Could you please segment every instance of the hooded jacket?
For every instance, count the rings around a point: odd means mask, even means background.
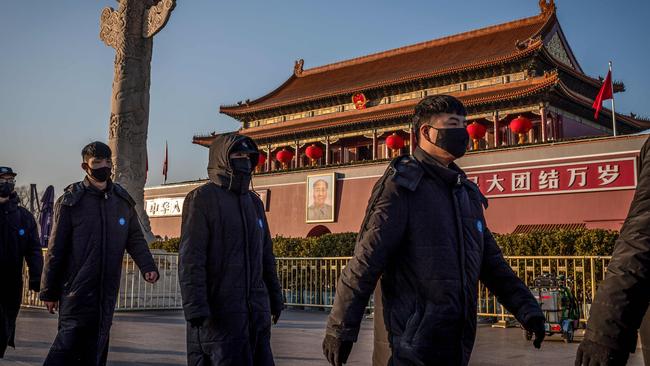
[[[591,308],[584,339],[622,352],[635,352],[637,344],[637,332],[647,311],[650,300],[650,139],[648,139],[641,150],[638,183],[628,214],[615,245],[614,252],[608,267],[605,279],[599,286]],[[643,329],[642,334],[647,338],[650,334],[650,329]],[[644,339],[644,348],[650,344],[650,339]],[[650,322],[646,321],[643,326],[650,327]]]
[[[122,187],[109,181],[105,191],[100,191],[85,180],[68,186],[63,195],[56,201],[53,227],[46,256],[46,262],[42,280],[40,299],[44,301],[59,301],[59,330],[44,365],[105,365],[111,324],[120,284],[125,249],[138,266],[142,274],[158,270],[144,238],[132,198]]]
[[[258,196],[248,189],[249,178],[235,177],[230,161],[230,153],[236,149],[241,151],[244,144],[258,150],[250,138],[235,134],[217,136],[211,145],[208,169],[210,181],[189,193],[184,203],[181,232],[179,276],[184,312],[186,320],[206,319],[201,326],[193,326],[188,322],[187,337],[188,365],[219,365],[258,366],[273,365],[270,341],[271,314],[279,314],[283,306],[282,292],[277,277],[271,238],[262,203]],[[253,152],[251,162],[254,167],[258,158]]]
[[[23,286],[23,262],[27,263],[29,271],[29,290],[39,291],[41,273],[43,265],[43,259],[36,222],[32,214],[24,208],[18,205],[18,199],[15,193],[10,196],[8,201],[0,205],[0,278],[2,278],[3,289],[0,293],[0,358],[2,358],[7,346],[15,347],[14,343],[16,320],[21,303]]]
[[[543,317],[540,307],[528,289],[509,267],[486,225],[483,210],[488,202],[473,182],[467,180],[465,174],[453,163],[448,168],[441,165],[418,147],[413,156],[402,156],[393,160],[373,189],[352,259],[343,271],[337,286],[334,305],[328,320],[327,334],[346,341],[356,341],[363,313],[377,282],[381,278],[383,324],[375,325],[375,351],[373,365],[383,365],[467,365],[475,342],[478,282],[482,281],[499,300],[520,322],[525,323],[533,316]],[[379,328],[386,329],[387,334],[378,334]],[[386,349],[386,343],[381,339],[387,339],[391,349]]]

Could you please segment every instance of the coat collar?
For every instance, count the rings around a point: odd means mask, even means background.
[[[462,169],[460,169],[453,161],[447,168],[418,146],[415,150],[413,154],[415,158],[421,165],[426,173],[431,177],[440,179],[451,186],[461,185],[466,176]]]
[[[1,204],[0,205],[0,211],[7,212],[13,212],[17,210],[19,204],[19,200],[16,192],[13,192],[9,197],[9,198],[5,203]]]

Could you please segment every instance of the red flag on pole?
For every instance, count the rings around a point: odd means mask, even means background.
[[[165,157],[163,167],[164,182],[166,183],[168,174],[168,163],[169,165],[168,156],[168,147],[167,142],[166,140],[165,153]]]
[[[612,82],[611,77],[611,69],[607,75],[599,92],[592,106],[595,110],[594,118],[597,120],[600,112],[602,108],[602,102],[613,98]]]

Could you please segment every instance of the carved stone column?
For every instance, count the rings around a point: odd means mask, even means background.
[[[144,205],[144,188],[146,177],[148,117],[149,113],[150,66],[152,54],[153,38],[165,25],[175,5],[175,0],[119,0],[119,9],[107,8],[103,9],[100,20],[100,38],[106,45],[115,49],[114,73],[108,143],[113,152],[113,180],[125,188],[136,202],[136,208],[146,240],[151,243],[154,239]]]

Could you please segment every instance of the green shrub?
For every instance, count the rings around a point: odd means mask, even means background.
[[[299,238],[276,236],[273,240],[273,250],[276,257],[307,257],[310,249],[314,244],[314,238]]]
[[[577,252],[584,253],[581,255],[612,255],[615,243],[618,238],[619,234],[617,231],[597,229],[589,230],[583,235],[576,240],[575,246]]]
[[[357,233],[339,233],[335,234],[326,234],[316,238],[314,238],[315,243],[308,251],[308,256],[313,257],[348,257],[353,255],[357,237]]]
[[[612,255],[614,244],[618,236],[618,232],[609,230],[597,229],[583,229],[579,230],[559,230],[548,232],[536,232],[524,234],[494,234],[496,240],[504,255],[509,256],[606,256]]]
[[[524,234],[494,234],[495,240],[505,256],[612,256],[614,245],[619,235],[617,231],[598,229],[581,230],[560,230],[549,232],[536,232]],[[319,237],[300,238],[276,236],[273,240],[273,249],[276,257],[348,257],[353,255],[358,233],[349,232],[343,233],[326,234]],[[171,252],[178,252],[180,238],[172,238],[167,240],[155,242],[149,246],[153,249],[161,249]]]
[[[176,237],[178,238],[172,238],[165,240],[158,241],[154,242],[149,245],[151,249],[161,249],[166,251],[168,252],[175,253],[179,252],[180,238]]]
[[[273,240],[274,253],[276,257],[348,257],[353,255],[357,233],[337,233],[335,234],[326,234],[319,237],[299,238],[276,236]]]
[[[276,257],[348,257],[353,255],[357,234],[355,233],[338,233],[334,234],[326,234],[319,237],[299,238],[276,236],[273,240],[273,249]],[[150,244],[150,249],[161,249],[168,252],[177,253],[179,249],[180,238],[172,238],[167,240],[156,241]]]

